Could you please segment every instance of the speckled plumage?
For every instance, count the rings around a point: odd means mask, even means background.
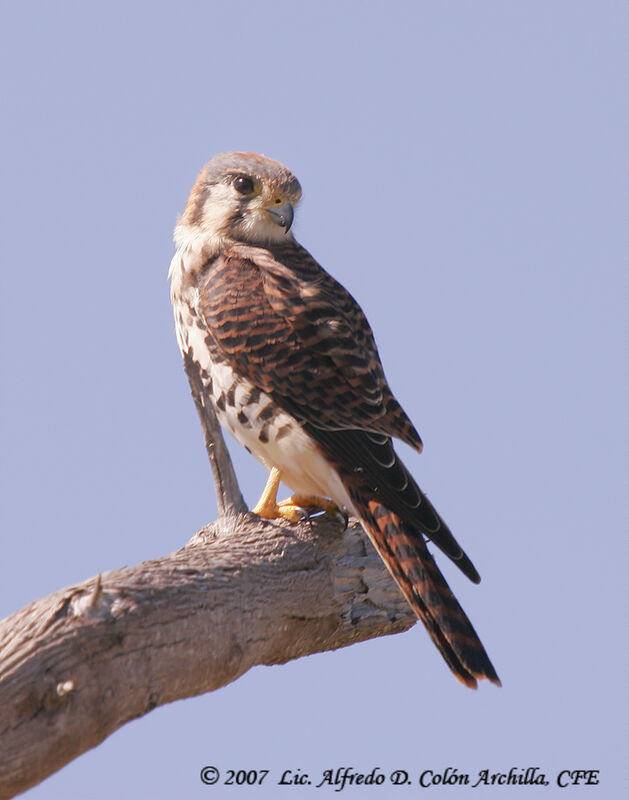
[[[179,345],[188,362],[197,366],[199,378],[223,425],[266,466],[279,468],[284,482],[299,494],[326,496],[358,517],[399,586],[454,673],[469,687],[484,678],[500,683],[482,645],[438,569],[426,545],[425,536],[451,558],[472,581],[479,582],[479,575],[456,541],[452,533],[396,455],[390,439],[398,438],[421,451],[421,437],[390,391],[368,322],[354,299],[294,239],[289,231],[293,207],[301,193],[298,181],[284,166],[257,154],[231,153],[215,157],[201,172],[176,231],[177,251],[171,265],[171,290]]]

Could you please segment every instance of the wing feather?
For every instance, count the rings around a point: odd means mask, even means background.
[[[420,451],[422,446],[419,434],[393,396],[385,377],[372,332],[358,304],[302,247],[294,242],[270,250],[244,245],[234,245],[209,264],[200,285],[199,306],[215,346],[234,362],[239,370],[263,390],[272,394],[279,403],[299,420],[327,430],[354,428],[399,438]]]

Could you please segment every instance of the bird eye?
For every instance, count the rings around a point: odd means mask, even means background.
[[[245,195],[250,194],[254,191],[254,184],[251,178],[244,176],[239,176],[235,178],[233,185],[235,189],[241,194]]]

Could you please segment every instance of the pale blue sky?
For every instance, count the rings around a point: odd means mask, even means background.
[[[601,769],[598,788],[526,790],[526,797],[619,798],[626,783],[626,522],[621,513],[626,386],[622,372],[624,284],[621,221],[625,190],[622,34],[628,12],[621,2],[566,0],[515,2],[274,2],[5,3],[0,34],[4,121],[0,131],[4,268],[2,272],[2,557],[0,561],[0,616],[67,584],[173,551],[216,513],[200,430],[175,343],[166,278],[173,225],[201,165],[222,149],[261,151],[288,164],[305,188],[295,227],[298,238],[358,299],[372,323],[391,386],[425,439],[424,455],[403,455],[478,567],[484,582],[474,587],[446,563],[442,568],[490,652],[505,687],[467,691],[454,680],[422,629],[271,668],[256,668],[224,690],[161,708],[133,723],[26,795],[31,800],[67,798],[279,797],[277,787],[232,790],[203,787],[200,767],[301,769],[315,775],[330,767],[480,770],[538,766],[551,778],[565,768]],[[233,448],[243,492],[254,503],[265,473],[243,451]],[[384,798],[383,790],[345,790],[343,797]],[[467,789],[439,789],[435,798],[465,797]],[[292,791],[296,797],[332,796],[322,789]]]

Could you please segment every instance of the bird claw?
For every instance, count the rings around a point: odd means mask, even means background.
[[[276,499],[281,473],[277,468],[272,468],[261,498],[251,512],[266,520],[283,519],[292,523],[296,523],[311,519],[323,513],[338,518],[344,530],[348,527],[348,516],[345,510],[338,507],[332,500],[314,495],[295,494],[291,497],[278,503]]]
[[[307,519],[307,515],[302,508],[287,501],[280,503],[271,505],[269,504],[262,506],[259,503],[252,511],[262,518],[268,520],[283,519],[293,523],[297,523]]]
[[[343,531],[347,528],[349,518],[345,509],[339,507],[332,501],[322,497],[293,495],[292,497],[279,503],[277,508],[301,509],[305,515],[301,518],[309,521],[324,514],[328,516],[336,518],[342,526]]]

